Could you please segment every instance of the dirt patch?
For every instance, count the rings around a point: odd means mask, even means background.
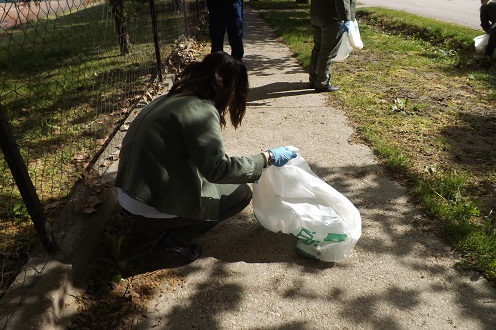
[[[117,206],[107,224],[101,240],[94,250],[93,261],[87,275],[86,292],[78,298],[78,313],[73,319],[70,328],[77,329],[131,329],[137,320],[143,317],[146,310],[146,305],[156,293],[159,286],[163,288],[165,283],[169,283],[166,290],[173,290],[180,289],[184,283],[184,275],[179,271],[171,269],[161,269],[159,264],[154,263],[151,254],[153,242],[156,238],[156,234],[146,230],[136,221],[134,217]]]

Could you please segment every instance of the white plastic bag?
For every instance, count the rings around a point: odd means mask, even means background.
[[[253,184],[253,208],[255,216],[262,226],[271,231],[292,234],[299,238],[296,247],[298,254],[328,262],[333,262],[347,257],[361,235],[361,220],[359,212],[353,204],[344,196],[313,173],[303,158],[299,155],[294,159],[290,160],[285,166],[279,167],[271,166],[265,170],[258,182]]]
[[[342,39],[343,38],[336,55],[332,60],[334,62],[341,62],[345,60],[354,49],[358,50],[363,48],[363,43],[360,36],[357,20],[350,22],[349,34],[344,32]]]
[[[350,38],[347,33],[343,33],[343,38],[337,52],[336,57],[332,58],[332,62],[341,62],[345,60],[353,50],[353,46],[352,48],[350,41]]]
[[[481,53],[485,52],[486,48],[488,44],[489,36],[489,34],[485,34],[475,37],[474,40],[473,38],[476,51],[476,52]]]
[[[363,42],[362,42],[359,30],[358,24],[356,20],[350,22],[350,29],[349,38],[351,46],[355,49],[359,50],[363,48],[364,46]]]

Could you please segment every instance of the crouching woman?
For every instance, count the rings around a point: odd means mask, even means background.
[[[242,62],[223,52],[216,52],[206,56],[203,61],[192,63],[185,68],[180,79],[174,84],[168,94],[158,98],[143,108],[131,124],[123,140],[115,185],[117,189],[119,202],[123,208],[147,223],[159,224],[161,228],[154,248],[166,262],[187,264],[197,259],[201,253],[201,248],[196,242],[197,238],[211,229],[218,223],[239,213],[251,202],[252,192],[247,183],[255,182],[260,178],[263,168],[269,165],[282,166],[297,155],[288,149],[281,147],[242,157],[231,157],[226,154],[220,130],[226,125],[226,116],[235,128],[240,125],[245,114],[248,90],[247,70]]]

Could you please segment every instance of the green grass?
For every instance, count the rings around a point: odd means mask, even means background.
[[[478,270],[494,283],[496,279],[496,217],[493,210],[496,204],[496,184],[494,164],[496,164],[495,114],[496,76],[496,62],[487,68],[473,48],[473,38],[484,32],[401,12],[378,8],[362,8],[356,12],[364,48],[351,54],[346,61],[332,65],[332,83],[343,87],[328,100],[332,105],[344,109],[365,143],[369,144],[389,169],[408,183],[412,194],[424,208],[442,226],[445,239],[464,256],[464,266]],[[260,10],[264,18],[283,39],[303,66],[307,69],[313,44],[309,16],[309,5],[297,5],[298,10],[288,11],[289,6],[296,6],[292,1],[268,1],[260,0],[248,4]]]
[[[111,19],[102,19],[102,13],[106,13],[105,4],[96,4],[77,11],[27,24],[19,28],[3,32],[0,36],[0,100],[32,176],[37,178],[36,187],[42,201],[63,198],[69,191],[91,158],[125,115],[133,101],[142,96],[149,83],[151,74],[155,72],[155,54],[150,31],[150,14],[145,10],[134,16],[128,25],[131,43],[131,54],[119,57],[119,47]],[[169,54],[177,37],[175,28],[182,25],[182,17],[173,15],[168,3],[162,2],[157,5],[160,47],[163,55]],[[18,192],[5,192],[0,188],[0,217],[13,216],[8,199],[21,200]],[[10,173],[0,171],[0,182],[8,180]]]

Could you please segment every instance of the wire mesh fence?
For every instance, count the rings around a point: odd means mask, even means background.
[[[0,0],[0,106],[2,127],[0,165],[0,300],[14,281],[33,281],[27,276],[17,276],[24,271],[27,275],[26,260],[40,253],[40,241],[44,248],[42,254],[57,249],[64,240],[74,218],[78,214],[90,212],[101,202],[95,193],[101,188],[98,178],[103,168],[116,157],[106,147],[134,107],[160,84],[164,73],[178,69],[171,58],[183,40],[190,36],[192,29],[201,25],[206,9],[205,2],[196,0],[63,0],[26,2]],[[64,220],[63,231],[51,232],[52,223]],[[9,317],[0,313],[0,326],[6,327]],[[75,192],[76,183],[81,183],[88,188]],[[34,273],[39,274],[44,269],[37,269]]]

